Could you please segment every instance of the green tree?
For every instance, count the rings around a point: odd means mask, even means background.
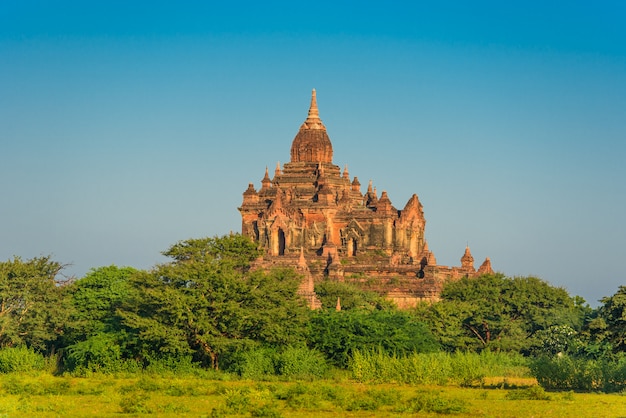
[[[247,271],[250,267],[250,263],[262,254],[255,242],[240,234],[232,234],[222,237],[208,237],[196,239],[191,239],[180,241],[162,253],[164,256],[172,258],[175,263],[189,262],[220,263],[242,271]]]
[[[274,270],[267,273],[259,270],[250,270],[250,263],[259,256],[256,245],[250,240],[240,235],[231,235],[218,238],[195,239],[177,243],[163,254],[175,258],[173,262],[161,265],[148,272],[141,272],[132,276],[131,280],[133,287],[128,299],[119,311],[125,325],[135,336],[134,349],[137,355],[147,357],[157,355],[178,356],[192,354],[196,360],[218,369],[220,355],[260,343],[272,345],[294,344],[304,339],[304,325],[309,311],[297,293],[300,279],[293,270]]]
[[[346,311],[339,311],[327,310],[314,313],[311,318],[309,344],[326,355],[329,360],[339,367],[347,367],[349,358],[355,350],[366,350],[379,349],[391,354],[404,354],[416,352],[431,352],[439,350],[438,344],[426,325],[418,320],[415,315],[406,312],[394,310],[377,310],[371,311],[354,309]]]
[[[50,256],[45,256],[23,261],[18,256],[5,262],[0,262],[0,347],[12,347],[24,344],[39,350],[50,350],[54,349],[58,337],[63,333],[67,312],[63,296],[64,289],[57,280],[63,267],[60,263],[51,260]]]
[[[71,370],[79,368],[104,371],[108,370],[112,371],[121,364],[121,359],[129,354],[126,349],[129,336],[121,322],[121,318],[117,311],[122,306],[122,302],[128,298],[131,288],[130,277],[139,271],[131,267],[119,267],[112,265],[92,269],[82,278],[68,286],[69,299],[71,308],[64,338],[64,345],[67,349],[65,359],[66,366]]]
[[[537,331],[536,336],[540,344],[533,350],[535,355],[560,355],[574,353],[578,353],[584,345],[578,332],[568,325],[553,325],[548,328]]]
[[[336,309],[338,299],[342,310],[362,309],[367,310],[376,310],[393,309],[395,304],[374,292],[361,290],[356,286],[349,283],[330,280],[325,280],[315,285],[315,291],[319,298],[324,309]]]
[[[522,277],[508,278],[500,274],[493,274],[474,278],[466,278],[446,284],[441,294],[441,301],[428,308],[421,308],[420,313],[432,327],[432,331],[450,351],[461,348],[478,350],[489,348],[497,350],[529,352],[539,345],[543,344],[541,330],[546,330],[555,325],[568,325],[577,330],[581,327],[585,310],[585,306],[579,306],[580,299],[571,298],[564,289],[552,286],[536,277]]]
[[[615,353],[626,352],[626,286],[620,286],[614,295],[601,299],[602,305],[598,308],[596,321],[590,325],[593,329],[592,333],[596,341],[603,341],[609,344]]]
[[[470,350],[474,349],[476,345],[475,336],[467,332],[467,329],[463,327],[463,321],[468,317],[472,315],[472,305],[464,302],[457,302],[447,301],[434,303],[424,302],[418,305],[415,311],[418,318],[428,325],[432,333],[444,349],[448,351],[463,350]]]
[[[72,311],[70,317],[70,322],[75,339],[81,339],[81,335],[88,336],[100,332],[116,332],[120,331],[119,317],[115,312],[130,293],[130,277],[138,272],[134,267],[119,267],[112,265],[92,269],[82,278],[71,284],[68,289],[71,296]]]

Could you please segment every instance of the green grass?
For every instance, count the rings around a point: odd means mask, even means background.
[[[14,374],[0,375],[0,417],[124,417],[204,417],[236,416],[257,417],[379,417],[423,416],[486,417],[615,417],[626,416],[626,397],[622,394],[604,394],[561,392],[546,392],[534,384],[507,389],[502,386],[473,387],[399,384],[361,384],[339,374],[335,379],[300,382],[275,381],[269,382],[230,379],[214,380],[198,377],[179,378],[142,375],[132,377],[92,376],[88,378],[64,376],[58,377],[42,373],[28,375]]]

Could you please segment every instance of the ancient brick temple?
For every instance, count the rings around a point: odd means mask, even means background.
[[[361,193],[361,185],[356,176],[351,180],[346,166],[343,170],[333,163],[333,148],[325,126],[319,116],[315,90],[313,90],[308,116],[300,128],[291,145],[291,160],[281,168],[278,163],[271,179],[267,167],[258,192],[251,182],[243,195],[243,202],[239,210],[242,216],[242,233],[257,241],[265,251],[265,255],[256,262],[258,267],[291,266],[299,270],[305,278],[300,290],[314,308],[319,306],[313,290],[314,282],[324,280],[338,280],[356,283],[363,288],[376,291],[395,301],[401,309],[413,306],[420,300],[436,300],[444,282],[466,276],[471,277],[492,271],[489,258],[476,271],[470,249],[466,248],[459,267],[439,266],[424,237],[425,221],[423,207],[416,194],[412,195],[401,210],[395,208],[384,190],[379,197],[370,180],[365,193]]]

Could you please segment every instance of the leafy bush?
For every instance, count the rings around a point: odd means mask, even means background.
[[[225,403],[229,413],[234,414],[242,414],[248,411],[251,402],[250,397],[250,390],[246,388],[241,389],[233,388],[234,389],[229,389],[224,393]]]
[[[319,378],[323,377],[328,370],[328,366],[324,357],[319,351],[310,349],[306,347],[289,347],[280,353],[277,359],[277,371],[279,375],[289,378],[296,379],[304,379]]]
[[[555,355],[559,353],[569,353],[574,352],[581,348],[582,344],[579,339],[578,334],[572,327],[566,324],[554,325],[536,332],[534,338],[537,342],[537,346],[532,351],[537,354]]]
[[[117,343],[115,337],[111,334],[97,334],[84,341],[78,342],[68,347],[67,364],[71,371],[78,368],[95,369],[106,369],[111,367],[121,359],[121,348]]]
[[[306,384],[299,382],[292,386],[280,388],[277,391],[274,395],[276,399],[285,401],[288,406],[293,409],[316,409],[320,407],[320,404],[325,398],[318,388],[310,384]]]
[[[165,375],[188,376],[193,376],[204,373],[203,371],[197,363],[194,363],[190,355],[186,356],[182,355],[180,356],[169,356],[154,358],[156,357],[148,358],[147,360],[147,364],[144,369],[144,371],[150,374]]]
[[[349,311],[323,311],[314,313],[311,318],[310,327],[310,342],[312,347],[320,351],[335,365],[341,368],[347,368],[350,358],[355,350],[372,350],[381,349],[387,353],[409,354],[415,352],[425,353],[439,351],[439,346],[434,337],[427,327],[414,316],[406,312],[398,311],[376,311],[351,310]]]
[[[444,353],[416,353],[406,356],[390,355],[381,350],[357,351],[356,349],[350,363],[350,368],[353,378],[362,382],[374,382],[381,383],[392,382],[414,384],[431,384],[442,385],[452,382],[457,382],[460,372],[454,371],[455,355]]]
[[[551,390],[565,390],[592,391],[601,389],[603,380],[602,369],[598,361],[594,360],[574,357],[566,355],[551,357],[542,356],[534,360],[531,365],[531,369],[539,384],[546,389]]]
[[[150,414],[153,412],[151,408],[146,405],[151,398],[146,394],[132,394],[122,398],[119,404],[121,409],[121,412],[125,414]]]
[[[404,400],[401,394],[396,390],[392,388],[388,389],[370,389],[362,393],[355,393],[344,401],[344,408],[349,411],[376,411],[388,406],[394,406],[403,404]]]
[[[451,357],[451,366],[452,372],[451,376],[453,380],[457,382],[462,386],[468,387],[474,384],[482,384],[486,375],[486,369],[481,356],[471,352],[459,352]]]
[[[459,414],[467,411],[468,409],[466,401],[460,399],[441,396],[441,394],[433,391],[419,391],[414,397],[410,399],[402,406],[398,408],[398,412],[418,413],[422,412],[426,413],[445,414]]]
[[[563,355],[551,357],[539,357],[532,362],[531,367],[534,376],[542,387],[549,390],[571,390],[588,392],[593,391],[618,392],[626,389],[626,355],[615,360],[610,358],[592,359]]]
[[[9,347],[0,349],[0,373],[22,372],[26,372],[43,370],[46,366],[46,362],[43,356],[35,351],[24,346],[20,346],[16,347]]]
[[[245,379],[256,380],[260,380],[276,374],[276,370],[275,366],[277,354],[275,349],[267,347],[254,348],[256,349],[247,350],[233,357],[229,370],[238,374]]]
[[[487,372],[487,376],[510,377],[530,377],[529,370],[530,359],[527,357],[521,354],[513,352],[494,352],[490,350],[484,350],[480,352],[481,363]]]
[[[246,379],[257,380],[262,380],[272,376],[281,376],[290,379],[312,379],[322,377],[328,370],[328,365],[324,357],[319,351],[303,347],[288,347],[281,351],[275,349],[270,347],[261,347],[240,353],[231,366],[230,371],[236,372],[242,377]]]
[[[78,375],[96,372],[103,373],[128,372],[137,372],[141,370],[140,364],[135,361],[131,360],[122,359],[122,349],[118,343],[115,335],[107,333],[99,333],[88,338],[87,340],[76,343],[68,347],[68,352],[66,360],[66,366],[69,370]]]
[[[505,353],[494,353],[484,352],[480,354],[469,352],[462,352],[451,354],[441,352],[435,353],[416,353],[401,356],[393,354],[388,354],[380,350],[355,350],[350,361],[350,370],[354,379],[363,382],[395,382],[415,384],[436,384],[441,385],[452,383],[464,386],[470,386],[482,383],[485,377],[494,376],[521,375],[523,370],[527,370],[518,355]]]
[[[622,392],[626,391],[626,355],[619,357],[617,361],[605,361],[602,366],[604,379],[603,384],[603,390],[606,392]]]
[[[362,351],[357,349],[353,351],[349,366],[353,376],[357,381],[364,382],[378,382],[403,381],[404,377],[400,365],[401,361],[396,355],[389,355],[380,349],[376,350],[364,350]]]
[[[534,385],[524,389],[514,390],[508,392],[505,399],[512,400],[551,400],[551,397],[545,391],[541,386]]]

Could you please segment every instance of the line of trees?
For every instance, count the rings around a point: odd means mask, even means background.
[[[148,270],[111,266],[95,268],[78,280],[60,281],[63,266],[47,256],[24,260],[17,257],[0,264],[0,349],[19,347],[60,359],[60,369],[77,373],[91,371],[140,370],[154,364],[193,364],[209,369],[226,369],[245,373],[243,366],[253,360],[272,357],[284,368],[286,356],[306,358],[347,369],[353,352],[374,349],[396,355],[445,351],[481,352],[485,350],[518,353],[544,361],[564,357],[582,362],[607,361],[626,367],[626,287],[621,286],[615,295],[603,299],[600,307],[592,310],[583,299],[534,277],[509,278],[499,273],[448,283],[444,289],[439,302],[423,304],[411,311],[399,311],[388,301],[376,294],[362,291],[344,283],[328,281],[317,285],[316,290],[323,303],[323,309],[311,312],[297,294],[300,278],[292,269],[258,270],[249,268],[260,252],[253,242],[237,233],[228,236],[186,240],[177,243],[162,253],[171,260]],[[336,298],[342,298],[342,312],[335,311]]]

